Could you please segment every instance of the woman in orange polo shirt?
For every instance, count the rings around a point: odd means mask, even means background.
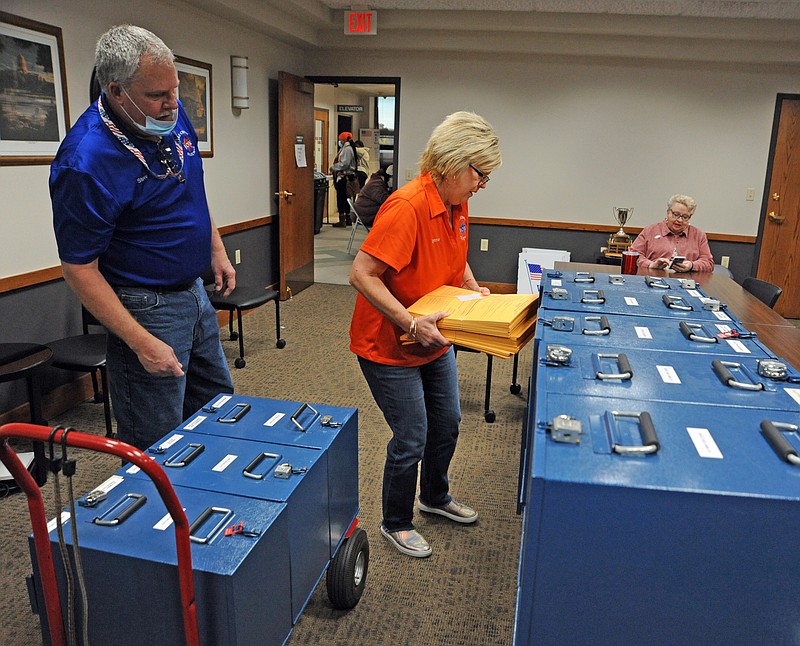
[[[445,284],[489,293],[478,285],[467,262],[468,238],[468,200],[489,182],[489,173],[501,165],[499,140],[492,126],[483,118],[470,112],[455,112],[434,129],[420,160],[420,176],[395,191],[383,204],[368,235],[354,261],[349,282],[359,291],[350,328],[351,350],[358,356],[359,364],[374,397],[392,432],[384,468],[382,533],[400,552],[417,558],[431,555],[431,547],[414,527],[413,516],[419,466],[421,461],[419,511],[441,515],[458,523],[474,523],[478,513],[449,494],[448,471],[456,446],[461,416],[456,366],[453,349],[439,331],[436,322],[448,314],[443,312],[415,318],[405,309],[425,294]],[[417,343],[403,344],[399,338],[407,332]]]

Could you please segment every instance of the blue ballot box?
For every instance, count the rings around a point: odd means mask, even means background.
[[[790,411],[800,416],[800,375],[788,363],[768,358],[705,354],[660,350],[619,349],[611,350],[591,345],[569,345],[540,342],[537,348],[539,360],[536,369],[536,391],[661,401],[692,402],[719,406],[742,407]]]
[[[774,357],[771,351],[751,333],[739,323],[707,320],[674,320],[656,317],[638,317],[610,314],[588,314],[579,312],[549,311],[540,315],[537,324],[536,338],[546,343],[562,343],[568,345],[590,345],[612,349],[655,349],[737,356]]]
[[[708,297],[699,282],[690,278],[647,276],[568,270],[549,270],[542,280],[543,289],[548,289],[555,286],[562,287],[574,286],[600,289],[625,293],[630,292],[658,292],[666,290],[673,290],[669,293],[686,295],[696,297]]]
[[[285,503],[289,539],[292,616],[296,623],[327,566],[330,558],[330,528],[327,463],[324,452],[319,449],[276,444],[210,435],[181,430],[170,433],[157,443],[158,454],[152,456],[163,468],[173,485],[211,490],[227,494]],[[130,465],[117,472],[125,477],[149,478],[134,465]],[[354,519],[358,511],[358,500],[353,498],[350,502],[350,521]],[[344,537],[340,535],[335,538],[337,544]]]
[[[193,431],[197,433],[316,449],[323,451],[328,477],[328,494],[331,530],[330,557],[334,556],[339,543],[355,518],[358,502],[358,409],[236,395],[220,395],[212,400],[177,429]]]
[[[149,479],[114,476],[101,485],[108,496],[92,508],[76,506],[76,517],[68,520],[63,531],[70,553],[74,553],[69,523],[76,523],[87,595],[90,643],[138,646],[145,644],[185,644],[178,576],[174,526],[156,489]],[[285,504],[191,488],[174,487],[191,525],[192,559],[199,634],[203,645],[238,644],[283,644],[291,632],[290,582],[288,523]],[[67,595],[63,564],[55,528],[50,533],[61,601],[66,614]],[[36,588],[44,641],[49,644],[49,632],[40,583]],[[225,528],[242,522],[248,533],[225,536]],[[30,542],[35,580],[40,582],[32,538]],[[78,636],[82,631],[82,613],[78,608]]]
[[[696,319],[726,322],[737,322],[735,316],[726,310],[724,304],[709,298],[699,289],[643,287],[634,281],[620,285],[604,283],[597,278],[604,274],[594,274],[594,282],[576,282],[560,277],[547,276],[543,279],[542,296],[540,300],[540,316],[547,316],[546,311],[555,310],[581,312],[593,314],[620,314],[678,319]]]
[[[584,396],[539,391],[529,419],[533,448],[532,467],[526,477],[525,506],[514,644],[795,644],[800,630],[800,615],[795,598],[800,566],[792,553],[792,538],[800,533],[800,468],[790,461],[798,461],[797,413]],[[766,422],[781,430],[781,437],[792,446],[786,459],[776,454],[762,429]]]

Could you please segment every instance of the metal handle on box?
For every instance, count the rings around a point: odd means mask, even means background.
[[[264,478],[265,473],[258,473],[260,474],[253,473],[254,470],[264,459],[269,458],[275,460],[279,459],[280,455],[263,452],[258,455],[243,469],[242,473],[246,477],[260,480]]]
[[[599,367],[599,360],[604,359],[612,359],[616,360],[619,367],[619,373],[606,373],[602,372],[598,369],[596,372],[596,378],[602,380],[610,380],[614,379],[623,380],[631,380],[633,376],[633,371],[627,356],[623,353],[614,354],[600,353],[596,353]]]
[[[770,445],[779,457],[785,461],[795,466],[800,466],[800,457],[798,457],[797,451],[785,437],[781,431],[797,432],[798,426],[793,424],[776,422],[766,419],[761,422],[760,426],[762,433]]]
[[[748,383],[737,381],[734,377],[730,370],[731,367],[742,370],[742,365],[739,363],[714,359],[712,362],[712,369],[724,385],[741,390],[756,391],[764,390],[764,385],[761,383]]]
[[[181,468],[186,466],[199,456],[205,449],[205,445],[198,443],[189,443],[189,444],[181,448],[163,463],[165,467]],[[190,451],[183,460],[180,460],[181,456],[188,451]]]
[[[639,423],[642,440],[642,445],[637,446],[631,445],[622,445],[615,442],[613,446],[613,451],[621,455],[642,454],[650,454],[658,452],[660,448],[660,443],[651,417],[649,413],[645,411],[639,412],[611,411],[612,418],[623,417],[629,417],[637,419]]]
[[[582,330],[582,334],[587,335],[609,335],[611,331],[611,327],[607,316],[604,315],[600,316],[587,316],[583,319],[586,321],[599,321],[599,328],[596,330],[590,330],[585,327]]]
[[[225,508],[211,506],[205,509],[190,526],[189,531],[190,535],[189,537],[192,542],[203,544],[210,542],[214,535],[217,534],[233,515],[232,510]],[[203,537],[194,536],[194,532],[201,527],[215,514],[219,514],[221,517],[219,522]]]
[[[122,523],[147,502],[146,496],[142,494],[132,493],[128,493],[121,498],[104,514],[93,519],[94,524],[100,526],[116,526]],[[123,509],[109,520],[105,519],[112,515],[120,509]]]
[[[310,404],[306,402],[301,405],[298,409],[291,417],[292,422],[298,427],[301,432],[306,432],[314,422],[318,418],[319,414]],[[311,410],[315,416],[310,424],[305,428],[298,420],[299,416],[307,409]]]
[[[695,330],[703,330],[702,325],[697,323],[689,323],[685,321],[680,321],[679,327],[684,336],[689,340],[694,342],[711,343],[717,343],[718,339],[715,337],[710,337],[701,335],[695,333]]]
[[[662,300],[667,307],[671,309],[679,310],[684,311],[693,311],[693,307],[685,302],[683,298],[679,297],[671,296],[667,294],[662,294]]]
[[[581,303],[592,304],[604,304],[606,300],[604,294],[603,290],[595,289],[588,289],[583,291],[583,294],[581,298]]]

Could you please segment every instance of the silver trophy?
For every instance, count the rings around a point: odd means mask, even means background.
[[[629,240],[630,236],[624,232],[624,226],[631,217],[634,210],[632,207],[613,207],[613,210],[615,218],[620,227],[619,231],[614,234],[614,238],[622,240]]]
[[[609,236],[606,255],[615,256],[619,256],[631,246],[632,242],[631,238],[624,230],[624,226],[631,217],[634,209],[631,207],[613,207],[614,216],[620,227],[618,231]]]

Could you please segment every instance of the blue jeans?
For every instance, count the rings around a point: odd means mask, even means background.
[[[380,408],[392,432],[392,437],[388,443],[383,482],[383,523],[388,532],[413,529],[413,508],[417,485],[418,467],[421,460],[420,479],[420,501],[431,506],[446,505],[452,498],[449,493],[448,469],[456,448],[461,416],[457,371],[454,353],[451,347],[442,357],[422,366],[410,367],[383,365],[359,357],[360,367],[376,402]]]
[[[233,385],[225,356],[222,350],[216,313],[209,301],[199,278],[189,290],[175,292],[159,292],[139,287],[120,287],[115,289],[121,302],[137,321],[152,334],[172,347],[184,370],[184,377],[156,377],[145,370],[135,353],[117,336],[109,334],[107,357],[110,390],[119,439],[141,449],[146,449],[175,428],[219,393],[233,393]]]

